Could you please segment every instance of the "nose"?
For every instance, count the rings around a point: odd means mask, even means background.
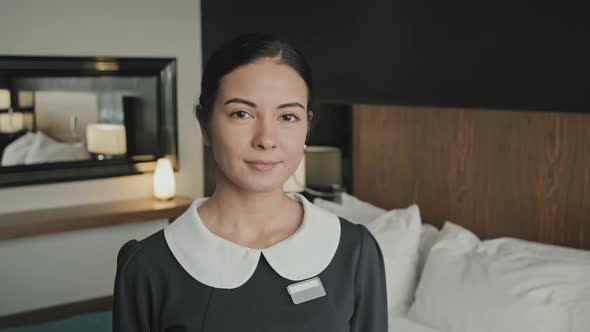
[[[255,132],[252,140],[252,144],[255,149],[264,150],[272,149],[276,148],[276,142],[274,130],[272,122],[267,119],[263,119],[258,120],[255,128]]]

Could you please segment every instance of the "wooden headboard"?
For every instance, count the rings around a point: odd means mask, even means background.
[[[483,239],[505,236],[590,250],[590,114],[510,111],[397,106],[353,105],[353,194],[359,198],[388,209],[404,207],[417,202],[423,221],[440,227],[447,220],[465,227]]]

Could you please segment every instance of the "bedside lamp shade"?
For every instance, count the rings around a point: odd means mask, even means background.
[[[306,175],[307,185],[313,187],[330,187],[335,184],[340,185],[342,184],[342,158],[340,149],[338,147],[328,146],[308,146],[305,151],[305,153],[307,160],[306,164],[307,170]]]
[[[176,195],[175,188],[175,181],[173,168],[171,163],[169,159],[165,158],[161,158],[157,160],[157,161],[153,179],[153,189],[154,195],[157,199],[162,200],[166,200],[171,199]]]
[[[96,123],[88,125],[86,130],[87,146],[88,151],[95,154],[118,155],[122,155],[126,153],[126,138],[125,127],[120,124],[111,124]]]
[[[305,166],[306,162],[305,159],[305,155],[303,155],[300,163],[294,174],[284,183],[283,188],[283,192],[302,192],[305,190],[306,176]]]
[[[11,99],[10,90],[6,89],[0,89],[0,110],[4,109],[5,110],[11,108]]]

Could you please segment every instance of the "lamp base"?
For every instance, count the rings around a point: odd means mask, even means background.
[[[90,153],[93,158],[97,160],[105,160],[120,159],[124,159],[125,157],[125,155],[123,154],[119,155],[109,154],[104,154]]]

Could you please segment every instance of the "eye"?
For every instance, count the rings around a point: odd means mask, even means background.
[[[246,118],[251,115],[248,112],[240,110],[241,111],[236,111],[230,114],[230,116],[235,118],[242,119],[246,119]]]
[[[282,118],[288,122],[294,122],[299,120],[299,117],[296,115],[291,113],[289,114],[285,114],[281,116]]]

